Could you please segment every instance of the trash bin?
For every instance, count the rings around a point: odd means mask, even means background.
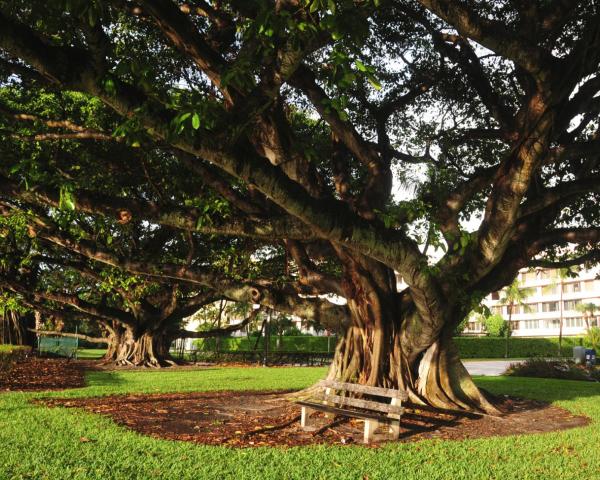
[[[579,346],[575,346],[577,347],[573,347],[573,358],[575,363],[578,364],[584,364],[586,355],[586,351],[585,347]]]
[[[592,366],[595,365],[596,361],[596,351],[593,349],[586,349],[585,354],[585,359],[586,365]]]

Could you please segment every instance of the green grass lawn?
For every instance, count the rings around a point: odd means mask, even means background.
[[[235,389],[275,389],[302,388],[324,375],[324,368],[216,368],[190,371],[151,371],[89,372],[87,388],[44,394],[0,393],[0,479],[26,478],[31,479],[245,479],[284,478],[381,479],[600,479],[600,388],[600,384],[593,383],[508,377],[489,377],[476,379],[480,385],[492,391],[549,400],[578,414],[583,413],[592,417],[593,423],[587,427],[550,434],[458,441],[429,440],[417,443],[391,444],[379,448],[315,446],[284,449],[273,448],[239,449],[206,446],[144,437],[114,424],[110,419],[74,409],[49,408],[32,404],[30,400],[44,396],[75,397],[135,392],[166,392]],[[86,437],[91,442],[81,442],[80,437]]]
[[[77,351],[77,358],[81,360],[94,360],[102,358],[106,352],[106,349],[79,348]]]

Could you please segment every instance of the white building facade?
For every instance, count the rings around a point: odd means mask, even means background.
[[[582,336],[591,326],[600,326],[600,280],[598,279],[599,269],[590,270],[581,270],[576,278],[561,278],[557,269],[548,269],[524,270],[518,274],[519,288],[526,289],[531,293],[524,300],[524,304],[512,306],[511,328],[513,336],[532,337],[559,336],[561,316],[564,336]],[[499,314],[508,322],[510,306],[501,302],[503,291],[493,293],[486,298],[483,303],[490,308],[492,313]],[[485,334],[481,321],[470,320],[464,334],[477,335]],[[596,304],[598,307],[592,315],[578,310],[578,304]]]

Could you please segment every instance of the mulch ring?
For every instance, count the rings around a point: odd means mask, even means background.
[[[0,374],[0,391],[37,391],[60,390],[72,388],[77,388],[85,386],[84,371],[87,362],[81,362],[64,359],[54,359],[46,358],[30,357],[17,362],[8,372]]]
[[[152,437],[214,445],[225,445],[237,447],[270,446],[290,446],[316,444],[356,444],[362,442],[363,421],[327,418],[321,413],[314,414],[316,429],[312,432],[301,430],[299,423],[299,407],[284,398],[284,392],[247,392],[214,392],[116,396],[74,399],[45,399],[45,405],[73,408],[82,408],[87,411],[109,416],[118,424]],[[537,401],[505,397],[498,406],[507,413],[501,417],[447,414],[408,407],[403,416],[400,441],[404,442],[428,439],[449,439],[453,440],[547,432],[583,426],[590,422],[587,417],[572,415],[566,410]],[[375,436],[374,446],[386,440],[386,432],[383,427]]]

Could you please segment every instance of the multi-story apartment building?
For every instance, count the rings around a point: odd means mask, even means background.
[[[563,320],[563,336],[583,335],[590,326],[600,326],[600,279],[597,279],[600,269],[596,268],[591,270],[581,270],[576,278],[561,278],[558,270],[550,269],[522,270],[518,275],[519,287],[527,290],[530,295],[525,298],[523,305],[513,305],[512,310],[511,327],[513,336],[558,336],[561,316]],[[502,315],[505,320],[509,319],[509,306],[501,301],[504,292],[493,292],[483,302],[494,313]],[[470,320],[464,333],[474,335],[485,334],[482,324],[475,320]],[[577,305],[595,303],[599,308],[592,314],[579,311]]]

